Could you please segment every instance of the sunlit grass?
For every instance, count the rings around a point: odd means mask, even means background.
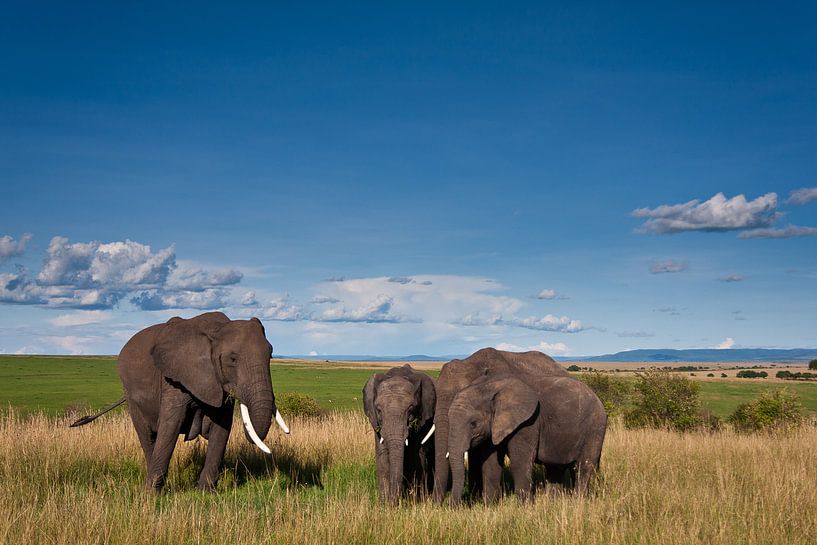
[[[204,495],[194,489],[203,458],[203,442],[179,443],[172,463],[167,492],[158,498],[141,490],[144,473],[142,455],[127,415],[112,415],[80,429],[68,429],[68,419],[43,416],[22,418],[12,413],[0,419],[0,537],[3,543],[368,543],[372,542],[413,543],[814,543],[817,528],[817,427],[810,425],[785,434],[742,435],[731,432],[682,434],[653,430],[626,430],[614,424],[608,433],[602,461],[602,476],[588,497],[541,492],[532,504],[520,504],[511,496],[492,506],[477,504],[455,510],[425,502],[406,502],[394,510],[377,504],[371,430],[363,415],[353,413],[334,414],[321,421],[292,419],[293,434],[287,437],[273,431],[268,439],[274,455],[267,458],[247,443],[238,427],[234,430],[217,493]]]

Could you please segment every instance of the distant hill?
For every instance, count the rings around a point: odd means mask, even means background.
[[[809,349],[757,349],[748,348],[740,349],[639,349],[597,356],[578,358],[557,358],[563,361],[596,361],[619,362],[734,362],[786,362],[807,361],[817,358],[817,349],[813,348]]]

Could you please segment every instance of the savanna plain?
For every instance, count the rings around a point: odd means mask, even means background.
[[[380,506],[377,500],[372,429],[360,410],[360,391],[375,365],[273,361],[272,374],[276,395],[297,391],[314,397],[327,413],[318,418],[290,417],[291,436],[272,430],[267,440],[273,455],[262,454],[245,440],[236,421],[216,494],[202,494],[194,489],[204,454],[204,441],[180,442],[173,458],[166,492],[158,497],[143,491],[144,461],[127,413],[118,410],[81,429],[67,427],[76,417],[120,398],[121,390],[112,358],[21,358],[0,356],[0,540],[4,543],[328,543],[551,543],[555,544],[682,543],[812,543],[817,542],[817,384],[793,384],[786,387],[798,394],[808,416],[804,425],[774,432],[742,433],[725,426],[717,432],[625,428],[617,418],[610,421],[599,475],[590,494],[580,497],[543,485],[532,503],[523,504],[510,495],[497,504],[485,506],[478,502],[456,509],[410,498],[395,508]],[[705,408],[725,417],[741,402],[774,385],[732,380],[701,382],[701,398]]]

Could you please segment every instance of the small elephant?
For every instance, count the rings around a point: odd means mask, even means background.
[[[276,408],[270,373],[271,344],[266,339],[263,326],[257,318],[233,321],[221,312],[209,312],[190,319],[172,318],[167,322],[149,327],[137,333],[125,344],[118,357],[118,368],[132,420],[147,463],[146,487],[154,492],[162,489],[167,473],[170,459],[180,433],[189,441],[200,435],[208,440],[204,464],[197,485],[201,490],[212,490],[216,485],[233,419],[234,399],[238,399],[247,436],[260,448],[269,454],[269,448],[262,442],[269,430],[273,416],[286,434],[290,431]]]
[[[420,494],[429,494],[433,485],[434,442],[428,440],[433,432],[433,417],[436,398],[433,380],[427,375],[413,369],[409,364],[372,376],[363,388],[363,400],[364,410],[374,430],[379,496],[381,500],[394,504],[406,490],[410,489]]]
[[[590,479],[599,467],[602,446],[606,430],[607,416],[602,404],[593,391],[583,383],[570,377],[551,377],[535,386],[510,373],[481,377],[454,397],[449,412],[449,458],[453,477],[452,504],[461,502],[465,482],[464,455],[468,451],[469,463],[491,459],[492,463],[482,464],[483,498],[486,502],[494,500],[500,495],[502,467],[506,453],[509,459],[516,494],[525,500],[532,495],[532,471],[534,462],[544,464],[547,471],[563,473],[567,469],[579,493],[585,493]]]

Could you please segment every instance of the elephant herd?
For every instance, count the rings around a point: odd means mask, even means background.
[[[430,495],[440,503],[450,488],[452,504],[457,505],[463,500],[466,478],[465,460],[467,456],[469,489],[489,503],[502,495],[502,476],[506,455],[509,461],[515,494],[527,500],[533,492],[533,464],[543,464],[548,481],[571,485],[581,494],[587,490],[589,481],[599,466],[607,419],[602,403],[589,387],[573,378],[552,359],[541,352],[516,353],[485,348],[464,359],[455,359],[445,364],[435,384],[428,376],[405,365],[371,377],[364,388],[364,410],[374,428],[378,482],[381,500],[394,504],[404,494]]]
[[[402,495],[431,496],[440,503],[450,489],[453,505],[462,502],[467,476],[469,491],[489,502],[501,496],[504,463],[508,457],[515,494],[526,500],[532,493],[533,463],[543,464],[547,480],[569,484],[583,494],[599,464],[607,417],[600,400],[586,385],[568,375],[553,359],[539,352],[516,353],[484,348],[466,358],[445,363],[437,380],[406,365],[370,377],[363,390],[363,406],[374,432],[379,496],[383,502],[396,503]],[[217,482],[233,420],[234,404],[238,402],[246,437],[265,453],[271,451],[263,442],[274,419],[286,434],[290,431],[275,404],[269,365],[272,350],[259,319],[231,320],[221,312],[209,312],[190,319],[174,318],[138,332],[126,343],[118,357],[118,369],[126,395],[113,406],[126,402],[147,464],[146,488],[161,491],[179,434],[187,441],[201,436],[208,440],[204,465],[198,480],[199,489],[212,490]],[[72,426],[87,424],[114,407],[77,421]]]

